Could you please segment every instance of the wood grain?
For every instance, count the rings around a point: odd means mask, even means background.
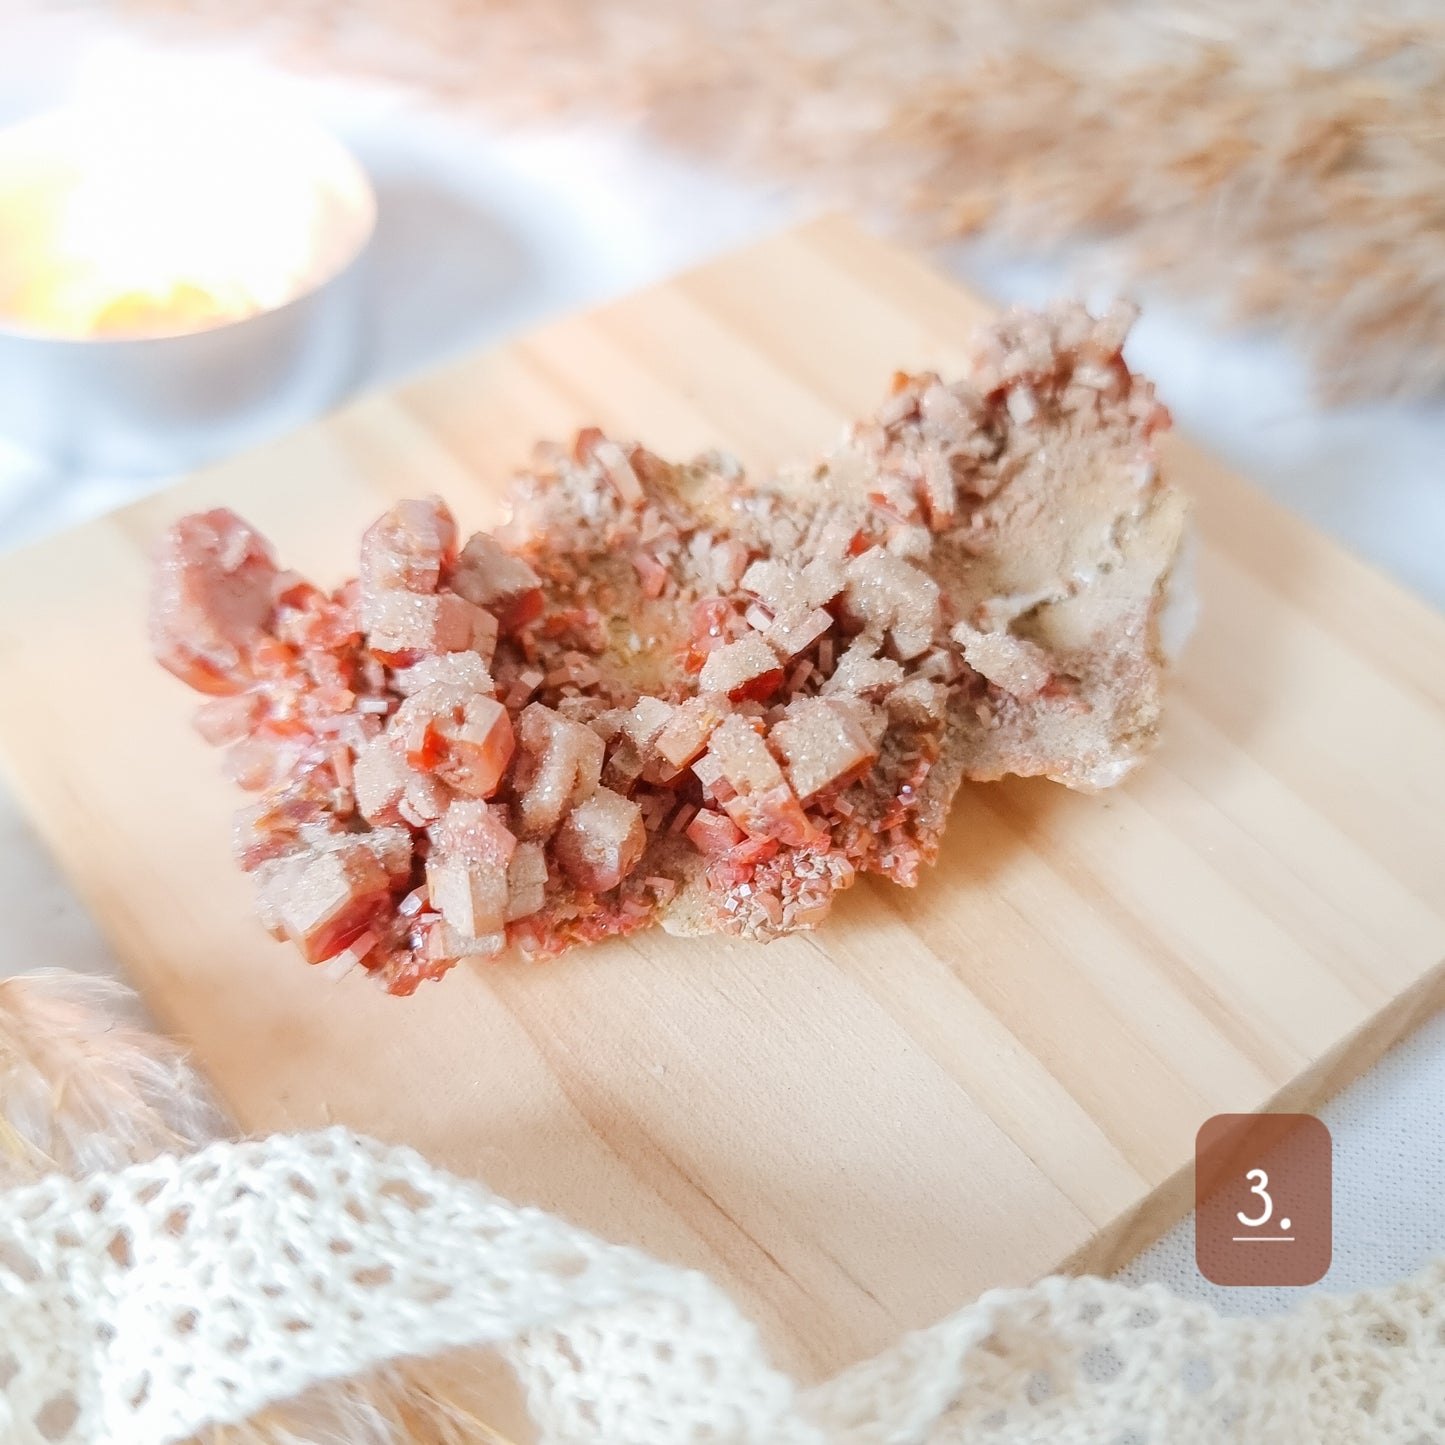
[[[756,946],[645,935],[539,967],[490,966],[397,1002],[355,977],[335,986],[262,934],[227,849],[232,792],[186,722],[193,698],[148,661],[143,630],[146,549],[180,511],[224,501],[262,527],[290,563],[331,583],[354,561],[359,531],[394,496],[440,491],[467,528],[497,520],[502,482],[538,438],[594,422],[675,455],[722,443],[759,467],[825,449],[847,416],[871,407],[895,368],[955,367],[984,307],[916,263],[837,221],[810,226],[599,311],[559,321],[499,351],[463,361],[114,516],[7,560],[0,571],[0,753],[11,781],[164,1023],[189,1040],[242,1125],[255,1130],[347,1122],[659,1255],[708,1270],[733,1289],[783,1363],[812,1378],[875,1350],[990,1286],[1024,1281],[1062,1265],[1117,1263],[1185,1207],[1192,1136],[1210,1113],[1317,1102],[1442,1000],[1445,968],[1445,623],[1178,439],[1167,462],[1198,501],[1204,622],[1173,687],[1163,750],[1128,786],[1097,799],[1022,780],[966,791],[940,865],[916,891],[861,884],[820,934]]]

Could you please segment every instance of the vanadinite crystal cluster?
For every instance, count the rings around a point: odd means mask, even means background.
[[[357,577],[329,593],[279,566],[264,540],[223,509],[181,519],[164,540],[153,592],[152,638],[161,663],[209,697],[196,724],[254,800],[236,818],[235,853],[255,879],[261,919],[312,962],[367,969],[395,993],[511,947],[533,958],[656,923],[680,933],[719,930],[760,941],[823,921],[835,893],[869,871],[910,886],[934,855],[959,782],[1038,773],[1086,790],[1117,782],[1154,742],[1164,655],[1161,622],[1187,509],[1157,473],[1153,440],[1168,416],[1120,355],[1129,317],[1068,308],[1010,316],[980,338],[974,365],[960,381],[899,375],[882,407],[817,464],[755,482],[721,454],[678,465],[587,430],[569,448],[543,447],[511,488],[511,521],[462,543],[450,512],[436,499],[399,502],[362,539]]]

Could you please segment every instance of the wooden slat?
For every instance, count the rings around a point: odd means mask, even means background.
[[[114,940],[156,1014],[189,1040],[242,1125],[253,1130],[342,1122],[417,1146],[442,1163],[722,1279],[757,1318],[780,1361],[813,1377],[875,1350],[989,1286],[1027,1280],[1064,1263],[1116,1263],[1184,1208],[1193,1133],[1211,1112],[1317,1102],[1441,1000],[1445,934],[1445,623],[1176,438],[1167,460],[1199,502],[1205,620],[1174,685],[1165,746],[1125,788],[1097,799],[1019,780],[965,791],[938,869],[913,893],[869,881],[846,897],[821,933],[761,947],[651,935],[548,964],[465,970],[401,1003],[354,977],[334,986],[261,934],[226,846],[231,792],[186,722],[192,699],[147,660],[142,615],[146,548],[181,510],[225,501],[258,522],[288,561],[333,582],[354,555],[359,530],[393,496],[440,491],[469,527],[497,520],[502,482],[538,437],[596,422],[670,453],[723,444],[759,467],[816,453],[903,368],[956,365],[984,307],[920,265],[836,221],[796,231],[664,286],[447,368],[106,520],[6,560],[0,570],[0,758],[34,820]]]

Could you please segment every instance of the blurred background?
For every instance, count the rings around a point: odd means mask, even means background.
[[[376,387],[564,311],[642,286],[823,209],[842,206],[926,249],[956,276],[997,301],[1037,302],[1070,290],[1097,301],[1123,290],[1146,303],[1129,359],[1154,377],[1181,430],[1436,607],[1445,607],[1445,50],[1439,5],[1238,4],[912,3],[546,3],[195,4],[39,5],[0,0],[0,126],[95,97],[191,94],[267,116],[296,115],[341,139],[360,161],[375,193],[375,232],[356,280],[359,331],[325,384],[260,395],[233,424],[157,434],[143,455],[91,456],[37,444],[0,420],[0,550],[20,545],[161,486],[191,465],[288,428],[343,392]],[[1324,1287],[1338,1290],[1400,1278],[1445,1243],[1445,1029],[1437,1020],[1325,1111],[1336,1138],[1336,1261]],[[92,970],[111,966],[103,944],[5,800],[0,798],[0,905],[12,925],[0,942],[0,971],[44,961]],[[1201,1294],[1187,1223],[1128,1271]],[[1212,1292],[1227,1310],[1279,1308],[1282,1292]]]
[[[1130,354],[1157,378],[1181,426],[1289,504],[1441,606],[1445,500],[1438,459],[1445,434],[1445,141],[1444,23],[1435,6],[1246,5],[1229,0],[1162,6],[915,0],[903,5],[753,0],[734,6],[628,3],[287,5],[46,4],[0,0],[0,122],[124,82],[137,92],[168,86],[309,113],[346,140],[372,174],[381,203],[367,286],[368,344],[354,386],[374,386],[557,312],[635,288],[826,206],[844,204],[932,248],[948,267],[998,300],[1037,301],[1070,289],[1097,298],[1122,289],[1148,302]],[[12,449],[0,453],[0,546],[103,509],[156,478],[64,475]]]

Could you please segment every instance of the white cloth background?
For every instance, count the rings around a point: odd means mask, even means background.
[[[778,193],[701,173],[617,134],[574,131],[505,140],[471,122],[430,114],[386,91],[308,80],[286,84],[287,95],[331,123],[360,153],[378,182],[384,209],[372,279],[373,345],[362,385],[376,385],[566,309],[618,294],[773,230],[798,213],[797,203]],[[1154,304],[1130,343],[1132,360],[1155,377],[1180,426],[1301,513],[1428,599],[1445,608],[1445,404],[1358,407],[1326,414],[1314,407],[1299,363],[1267,338],[1225,338],[1197,318]],[[1337,1292],[1399,1280],[1445,1248],[1445,1020],[1443,1015],[1417,1033],[1323,1112],[1335,1138],[1335,1263],[1321,1287]],[[109,950],[8,800],[0,791],[0,975],[48,964],[101,972],[115,968]],[[0,0],[0,123],[61,99],[86,64],[117,57],[117,40],[86,7],[38,17]],[[58,475],[0,443],[0,550],[98,513],[168,479]],[[1226,1313],[1268,1312],[1285,1306],[1298,1291],[1218,1290],[1194,1270],[1190,1220],[1125,1270],[1127,1280],[1160,1280],[1181,1294],[1207,1298]],[[1040,300],[1071,287],[1066,262],[1018,264],[972,250],[950,258],[957,272],[1001,300]]]

